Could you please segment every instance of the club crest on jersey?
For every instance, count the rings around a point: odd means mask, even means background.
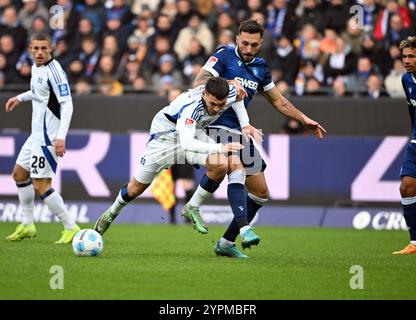
[[[185,125],[193,125],[195,122],[196,121],[190,118],[186,118],[185,123]]]
[[[206,66],[211,67],[212,67],[218,62],[218,58],[217,58],[213,56],[211,56],[206,63]]]
[[[59,86],[58,84],[59,92],[59,93],[61,97],[68,96],[69,94],[69,92],[67,84],[60,84]]]

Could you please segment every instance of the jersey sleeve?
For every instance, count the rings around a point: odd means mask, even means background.
[[[267,92],[268,91],[272,89],[275,85],[272,78],[269,68],[265,64],[265,74],[263,80],[260,85],[259,91]]]
[[[223,72],[224,68],[227,64],[226,54],[225,53],[225,49],[221,49],[216,52],[210,56],[210,57],[202,68],[202,69],[207,71],[211,73],[214,77],[218,77]]]
[[[200,111],[201,105],[195,103],[195,104],[184,109],[182,113],[179,115],[176,126],[176,129],[179,135],[179,139],[182,149],[188,151],[205,153],[206,152],[221,152],[222,144],[209,143],[203,142],[195,138],[197,121],[200,119],[201,115]]]
[[[48,69],[48,79],[54,94],[56,97],[59,103],[65,101],[72,100],[69,83],[68,82],[67,77],[65,73],[59,63],[54,60],[47,65]]]
[[[232,104],[232,103],[236,102],[237,98],[237,92],[236,88],[232,85],[230,83],[229,88],[229,93],[227,99],[226,105]]]

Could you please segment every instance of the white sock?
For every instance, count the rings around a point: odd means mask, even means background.
[[[35,192],[32,184],[30,180],[22,183],[17,183],[17,189],[19,202],[22,210],[22,223],[25,227],[33,224],[34,220],[33,216],[34,206]]]
[[[221,237],[221,239],[219,241],[221,246],[224,247],[230,247],[234,245],[234,242],[232,242],[228,240],[223,237]]]
[[[70,230],[74,229],[77,226],[75,222],[72,218],[68,213],[64,205],[63,199],[59,193],[55,191],[51,191],[53,192],[43,198],[44,203],[48,206],[49,210],[54,214],[59,217],[65,228],[65,229]]]
[[[410,241],[411,244],[416,245],[416,241]]]
[[[199,185],[197,189],[194,193],[192,197],[189,202],[190,205],[196,207],[200,207],[204,201],[208,198],[212,196],[212,193],[209,192],[204,189],[200,186]]]
[[[245,225],[247,226],[242,226],[244,227],[240,228],[240,235],[241,235],[247,230],[251,228],[250,225]]]
[[[124,201],[120,193],[120,191],[116,199],[112,205],[110,209],[110,212],[115,216],[117,216],[120,212],[128,203],[129,202]]]

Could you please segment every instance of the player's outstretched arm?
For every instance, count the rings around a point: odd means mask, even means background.
[[[272,89],[262,93],[265,97],[268,102],[277,110],[287,117],[300,121],[302,123],[311,130],[313,131],[317,138],[322,139],[327,132],[324,127],[314,120],[308,117],[299,110],[289,101],[282,95],[276,87],[273,87]]]

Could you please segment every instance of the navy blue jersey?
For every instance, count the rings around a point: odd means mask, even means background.
[[[411,120],[412,130],[412,137],[415,138],[416,136],[415,111],[416,113],[416,78],[413,74],[407,72],[407,73],[403,74],[402,78],[402,82],[403,88],[405,92],[407,101],[408,102],[409,112]]]
[[[272,79],[268,66],[263,58],[254,58],[251,62],[245,63],[243,59],[241,59],[237,51],[237,48],[231,47],[222,47],[215,52],[208,60],[202,69],[206,70],[216,77],[222,77],[228,80],[238,80],[241,85],[245,88],[248,94],[244,101],[245,106],[246,108],[256,92],[257,91],[267,91],[273,88],[275,85]],[[237,116],[234,111],[230,108],[223,113],[219,119],[209,126],[238,130],[241,131]]]

